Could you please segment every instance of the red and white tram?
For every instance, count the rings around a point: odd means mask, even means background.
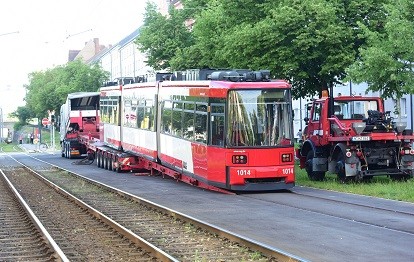
[[[284,80],[269,80],[269,71],[225,71],[197,70],[186,73],[198,79],[209,80],[182,80],[133,83],[100,88],[101,137],[106,145],[96,148],[98,166],[119,171],[142,169],[156,170],[188,183],[211,189],[221,189],[233,191],[263,191],[287,189],[293,187],[295,182],[294,171],[294,153],[291,98],[291,86]]]

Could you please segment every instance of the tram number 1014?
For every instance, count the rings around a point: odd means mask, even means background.
[[[255,175],[255,170],[245,169],[240,169],[235,171],[238,176],[250,176]],[[283,168],[282,170],[282,174],[285,175],[289,175],[294,173],[294,172],[293,168]]]
[[[249,176],[253,175],[253,171],[248,169],[242,169],[240,170],[236,170],[238,176]]]
[[[293,168],[286,168],[282,169],[282,174],[285,175],[293,174],[294,170],[293,172]]]

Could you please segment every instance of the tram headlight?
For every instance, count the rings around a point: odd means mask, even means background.
[[[291,162],[293,157],[292,158],[292,154],[288,153],[290,154],[282,154],[281,156],[282,162]]]
[[[245,155],[233,155],[232,158],[232,163],[235,164],[247,164],[247,156]]]

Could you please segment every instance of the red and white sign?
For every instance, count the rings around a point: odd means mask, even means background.
[[[44,126],[49,125],[49,119],[47,118],[43,118],[42,121],[42,125]]]

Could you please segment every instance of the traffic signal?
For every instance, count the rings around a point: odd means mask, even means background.
[[[50,118],[50,120],[52,124],[55,123],[55,115],[51,115]]]

